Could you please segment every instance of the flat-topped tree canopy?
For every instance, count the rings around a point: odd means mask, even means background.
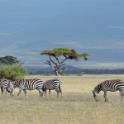
[[[45,50],[41,52],[41,55],[45,55],[57,57],[60,56],[62,56],[66,59],[72,59],[77,60],[81,58],[84,58],[84,60],[87,60],[88,54],[86,53],[79,53],[74,50],[75,49],[69,48],[55,48],[51,50]]]

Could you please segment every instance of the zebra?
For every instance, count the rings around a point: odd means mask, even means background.
[[[62,93],[61,84],[62,82],[58,79],[53,79],[49,80],[46,80],[43,84],[43,88],[42,88],[45,93],[46,96],[46,91],[49,90],[49,96],[51,92],[51,90],[55,90],[57,94],[57,97],[59,97],[59,94],[60,92],[62,97]]]
[[[2,94],[3,94],[6,89],[6,92],[10,93],[11,96],[13,96],[14,85],[13,84],[11,80],[5,79],[0,79],[0,86]]]
[[[23,91],[26,97],[27,93],[27,90],[35,90],[39,91],[39,95],[42,96],[43,96],[43,92],[42,89],[43,85],[43,81],[39,79],[22,79],[20,80],[16,80],[13,82],[14,86],[15,89],[16,87],[19,88],[19,91],[17,95],[18,97],[20,95],[22,90],[23,90]]]
[[[108,100],[107,95],[107,91],[114,92],[119,91],[121,96],[120,102],[121,101],[122,101],[124,94],[124,81],[123,81],[119,79],[115,79],[111,80],[106,80],[96,86],[92,92],[93,94],[93,98],[94,96],[95,101],[99,101],[97,99],[97,94],[99,94],[101,90],[102,91],[104,92],[104,98],[106,103]]]

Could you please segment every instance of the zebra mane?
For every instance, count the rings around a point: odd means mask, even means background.
[[[55,81],[60,79],[54,78],[53,79],[45,80],[48,81]]]
[[[52,79],[53,81],[58,80],[60,79],[57,78]]]
[[[101,90],[101,83],[97,85],[94,89],[95,92],[99,93]]]

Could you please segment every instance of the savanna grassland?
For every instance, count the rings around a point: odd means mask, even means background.
[[[102,96],[102,92],[99,97],[99,102],[95,102],[92,96],[92,89],[99,83],[107,79],[123,79],[124,81],[124,75],[85,75],[81,76],[65,76],[59,77],[62,81],[63,97],[61,98],[56,98],[56,94],[53,90],[51,96],[40,98],[37,91],[28,91],[28,96],[25,97],[23,93],[19,96],[18,97],[16,96],[18,88],[14,93],[14,97],[10,97],[9,94],[0,95],[0,124],[124,124],[124,100],[122,104],[121,102],[120,104],[120,96],[118,92],[114,93],[109,93],[108,95],[109,99],[109,103],[105,103]],[[55,78],[55,76],[28,76],[24,78],[39,78],[43,80],[45,80]]]

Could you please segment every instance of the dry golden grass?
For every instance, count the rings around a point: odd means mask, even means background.
[[[101,95],[100,97],[100,101],[99,102],[95,102],[92,96],[91,92],[95,85],[96,85],[100,82],[107,79],[123,79],[124,81],[124,75],[86,75],[82,76],[67,76],[59,77],[62,81],[63,83],[62,87],[63,91],[63,97],[57,99],[56,96],[55,92],[53,90],[51,96],[47,96],[46,98],[41,98],[38,96],[38,92],[34,91],[36,92],[29,91],[27,97],[25,97],[23,93],[18,97],[16,95],[12,97],[9,96],[9,94],[0,95],[0,124],[123,124],[124,122],[124,102],[120,104],[120,96],[118,92],[114,93],[109,93],[108,95],[109,99],[109,103],[105,103]],[[43,80],[45,80],[55,78],[54,76],[29,76],[25,78],[39,78]],[[17,93],[16,91],[15,94]]]

